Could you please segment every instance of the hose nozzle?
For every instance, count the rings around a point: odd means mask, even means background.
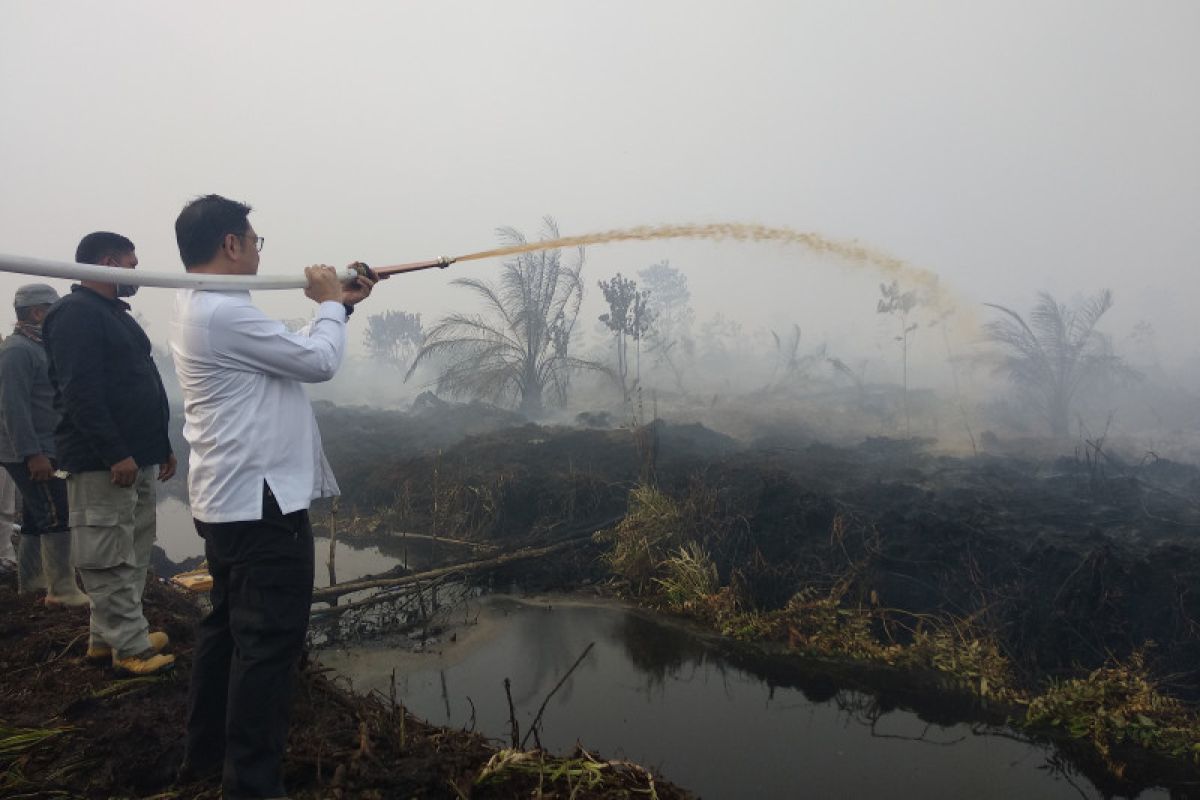
[[[376,268],[374,271],[380,279],[384,279],[392,275],[435,268],[444,270],[458,259],[443,256],[433,260]]]

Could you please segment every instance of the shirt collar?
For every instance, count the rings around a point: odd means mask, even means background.
[[[70,287],[72,292],[83,292],[85,296],[93,297],[98,300],[126,311],[131,311],[131,306],[124,301],[118,298],[109,298],[92,289],[81,284],[75,284]]]

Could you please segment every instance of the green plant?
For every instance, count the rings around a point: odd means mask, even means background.
[[[981,698],[1008,701],[1016,699],[1011,667],[994,638],[975,630],[969,620],[943,619],[932,621],[914,633],[913,638],[905,650],[904,657],[910,664],[928,667],[951,676],[960,684],[969,688]]]
[[[1180,702],[1163,694],[1148,674],[1143,652],[1138,650],[1125,662],[1114,661],[1113,665],[1094,670],[1087,677],[1052,683],[1047,691],[1030,702],[1024,723],[1029,727],[1064,728],[1074,738],[1087,739],[1106,760],[1114,773],[1119,774],[1124,766],[1111,758],[1113,746],[1131,744],[1178,757],[1187,756],[1200,764],[1200,719]]]
[[[810,586],[797,593],[784,608],[770,615],[778,632],[793,649],[815,654],[894,663],[899,646],[882,643],[873,631],[873,611],[861,606],[845,606],[842,602],[842,586],[830,592],[820,592]]]

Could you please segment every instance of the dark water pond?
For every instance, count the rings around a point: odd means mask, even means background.
[[[496,594],[442,609],[440,624],[449,631],[414,653],[411,636],[379,639],[344,649],[325,648],[320,660],[351,678],[359,691],[377,690],[387,697],[394,669],[398,696],[412,712],[435,723],[473,728],[502,743],[510,733],[509,715],[502,682],[508,676],[522,735],[549,693],[591,642],[591,652],[546,706],[540,741],[551,750],[565,754],[578,742],[607,758],[627,758],[653,767],[668,778],[706,798],[1088,798],[1105,796],[1083,777],[1065,768],[1049,747],[1020,740],[1014,731],[961,724],[933,724],[906,710],[884,710],[872,696],[799,674],[791,661],[741,657],[687,631],[620,606],[555,597],[540,602]],[[412,540],[408,551],[338,544],[338,578],[343,581],[384,571],[408,558],[415,568],[428,558],[423,542]],[[159,505],[159,545],[176,561],[203,552],[185,504],[169,498]],[[317,585],[327,585],[328,539],[317,539]],[[1147,790],[1138,798],[1166,798],[1167,791]]]
[[[413,539],[404,543],[397,537],[390,541],[386,551],[377,546],[355,547],[340,539],[336,552],[335,563],[338,582],[344,582],[381,573],[406,562],[414,568],[420,568],[429,561],[431,544],[428,540]],[[203,555],[203,540],[196,533],[188,505],[169,496],[157,504],[157,543],[172,562],[179,563],[189,558]],[[326,565],[329,554],[329,539],[318,535],[314,540],[316,560],[315,585],[320,587],[329,586],[329,573]]]
[[[592,651],[551,700],[544,713],[541,740],[551,751],[568,752],[578,742],[608,758],[625,757],[653,767],[670,779],[706,798],[1073,798],[1102,796],[1084,777],[1063,770],[1049,748],[1019,740],[1012,731],[959,724],[936,725],[900,709],[884,713],[867,694],[778,680],[779,671],[738,664],[700,637],[619,606],[588,604],[560,597],[538,602],[494,595],[452,612],[475,623],[457,628],[456,640],[437,643],[416,654],[385,640],[321,653],[321,661],[351,677],[357,690],[379,690],[386,698],[394,669],[398,696],[412,712],[435,723],[474,728],[496,740],[506,740],[511,730],[502,679],[511,678],[513,704],[523,733],[548,694],[592,641]],[[1141,798],[1168,797],[1167,792],[1145,791]]]

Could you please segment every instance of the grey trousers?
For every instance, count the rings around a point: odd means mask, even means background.
[[[90,625],[91,644],[108,644],[119,659],[138,655],[151,648],[148,638],[149,627],[142,610],[142,597],[156,531],[155,484],[158,465],[141,468],[133,487],[115,487],[107,470],[72,474],[67,481],[74,558],[85,589],[92,602]]]
[[[0,560],[15,560],[16,556],[13,545],[14,524],[16,517],[16,504],[17,488],[15,483],[6,470],[0,470],[4,474],[0,474]]]

